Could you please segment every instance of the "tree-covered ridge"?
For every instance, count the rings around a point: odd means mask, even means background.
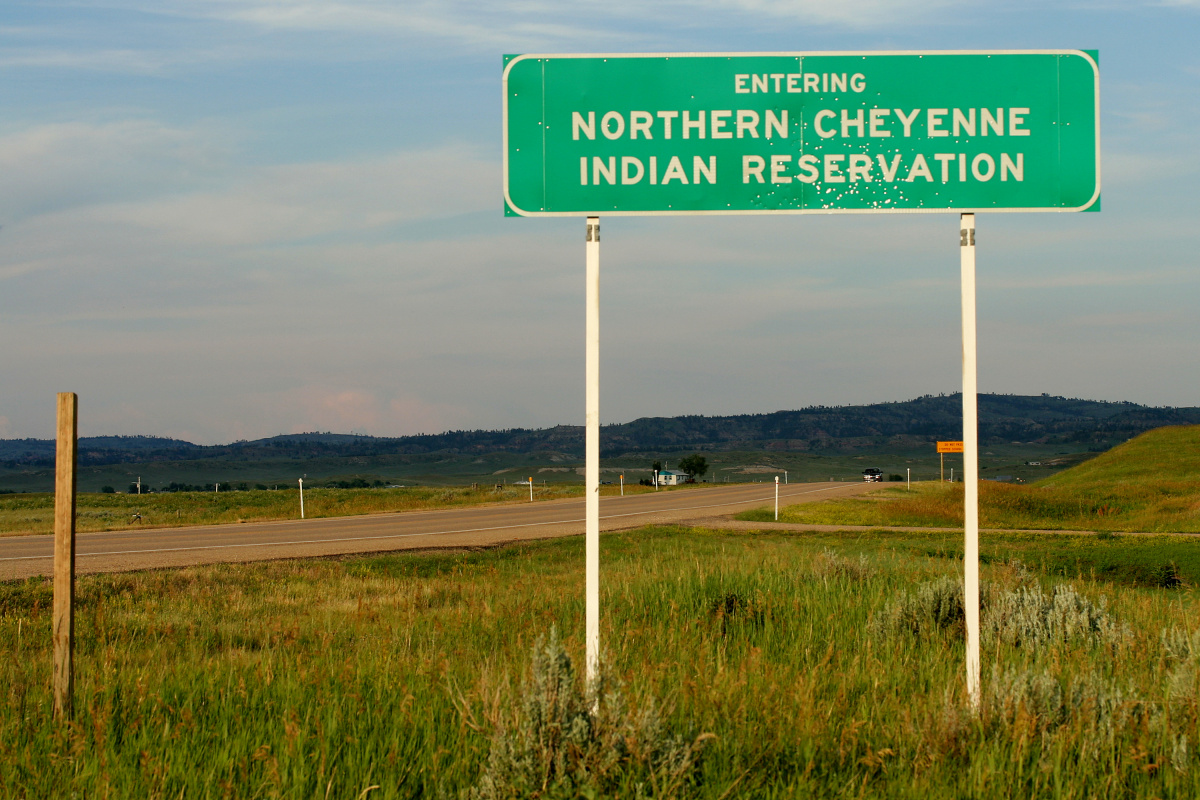
[[[798,410],[730,416],[649,417],[602,427],[602,453],[607,457],[646,451],[755,449],[825,452],[865,448],[919,446],[932,441],[961,439],[961,399],[958,394],[925,396],[908,401],[854,406],[814,406]],[[438,453],[467,454],[497,452],[525,453],[550,452],[583,455],[583,426],[561,425],[550,428],[459,431],[391,438],[327,433],[292,434],[206,447],[179,440],[142,436],[85,437],[80,440],[80,463],[94,465],[156,461],[207,460],[248,461]],[[1103,449],[1140,433],[1163,425],[1200,424],[1200,407],[1153,407],[1124,402],[1107,402],[1056,397],[985,394],[979,397],[980,436],[984,444],[1007,442],[1069,443],[1076,449]],[[53,440],[0,440],[0,461],[12,466],[52,464],[54,453]]]

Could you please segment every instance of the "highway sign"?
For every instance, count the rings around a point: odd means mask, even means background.
[[[964,452],[964,442],[960,441],[937,441],[937,452],[941,454],[950,453],[960,453]]]
[[[1091,50],[963,52],[553,55],[506,55],[503,78],[505,212],[510,215],[534,216],[991,211],[1098,211],[1100,198],[1098,53]]]

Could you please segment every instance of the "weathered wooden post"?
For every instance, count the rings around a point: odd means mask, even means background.
[[[57,396],[57,423],[54,565],[53,610],[53,689],[55,718],[71,717],[73,713],[73,618],[76,502],[77,426],[77,394],[60,392]]]

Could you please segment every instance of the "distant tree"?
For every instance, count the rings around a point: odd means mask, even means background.
[[[661,461],[655,460],[652,464],[652,470],[656,472],[661,472],[663,469],[663,465]]]
[[[126,493],[133,494],[139,494],[139,486],[135,481],[134,483],[130,483]]]
[[[693,454],[682,459],[678,464],[678,469],[688,474],[690,478],[704,475],[708,469],[706,458],[698,454]]]
[[[111,494],[116,492],[115,488],[109,485],[106,485],[101,488],[101,492],[107,494]]]

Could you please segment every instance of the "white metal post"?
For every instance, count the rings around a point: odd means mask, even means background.
[[[960,224],[962,316],[963,413],[965,533],[964,563],[965,593],[967,691],[973,708],[978,709],[980,704],[981,678],[979,612],[978,473],[977,357],[976,308],[975,222],[974,214],[961,214]]]
[[[786,469],[785,472],[784,480],[785,486],[788,482],[788,473]]]
[[[528,480],[529,488],[530,502],[533,502],[534,498],[533,491],[533,478],[531,475]]]
[[[300,499],[300,510],[301,518],[304,519],[305,517],[304,497],[303,482],[303,478],[298,479],[299,483]]]
[[[911,491],[911,468],[906,468],[907,491]]]
[[[658,470],[653,470],[654,480],[654,488],[657,492],[659,483],[658,476]]]
[[[598,217],[588,217],[586,221],[585,244],[586,277],[585,384],[585,476],[586,624],[586,668],[587,684],[590,690],[597,686],[600,643],[599,574],[599,438],[600,428],[599,405],[599,256],[600,222]]]
[[[624,493],[623,490],[623,474],[621,474],[620,477],[620,494],[623,498]]]
[[[778,521],[779,515],[779,477],[775,475],[775,513],[774,515],[775,521]]]

